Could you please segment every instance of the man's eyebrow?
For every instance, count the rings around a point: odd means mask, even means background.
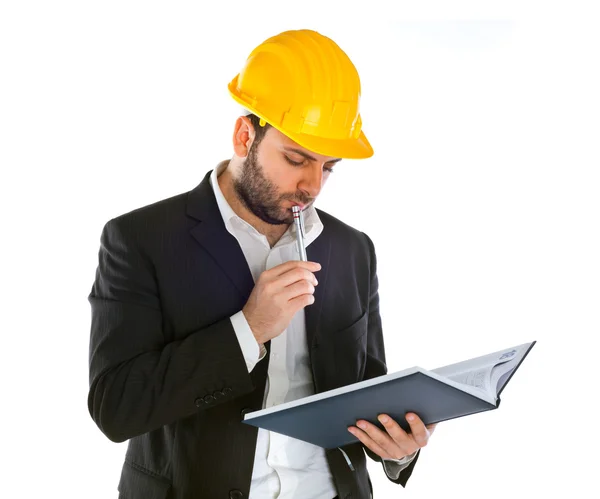
[[[299,149],[292,147],[284,147],[285,150],[291,152],[298,154],[311,161],[316,161],[318,160],[309,154]],[[343,158],[338,158],[328,161],[328,163],[335,163],[339,162]]]

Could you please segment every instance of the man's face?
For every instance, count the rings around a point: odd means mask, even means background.
[[[300,205],[302,209],[315,201],[338,159],[313,153],[299,145],[274,128],[269,127],[261,142],[252,144],[242,166],[242,171],[239,178],[233,180],[233,186],[239,198],[251,212],[266,223],[274,225],[293,223],[292,205]]]

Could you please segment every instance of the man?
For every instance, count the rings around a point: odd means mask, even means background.
[[[130,440],[119,484],[120,498],[329,499],[336,497],[368,498],[373,496],[364,453],[381,462],[389,479],[404,486],[434,427],[425,427],[415,414],[409,435],[394,421],[384,423],[385,432],[362,419],[349,429],[357,438],[354,444],[330,451],[242,423],[245,413],[375,377],[387,373],[380,317],[375,250],[369,237],[313,206],[333,167],[343,158],[366,158],[374,153],[362,130],[358,106],[360,90],[359,76],[346,54],[331,40],[312,30],[284,32],[258,45],[229,87],[230,93],[248,112],[236,120],[233,137],[234,157],[217,165],[194,190],[138,209],[109,221],[102,230],[98,269],[89,299],[92,309],[89,410],[100,429],[114,442]],[[308,262],[299,260],[292,224],[294,204],[304,211]]]

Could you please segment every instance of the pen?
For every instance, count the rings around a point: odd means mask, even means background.
[[[293,206],[292,208],[296,233],[297,246],[301,261],[307,261],[306,251],[304,243],[304,222],[303,213],[299,206]]]

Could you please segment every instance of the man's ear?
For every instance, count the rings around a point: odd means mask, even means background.
[[[245,116],[240,116],[236,119],[233,136],[233,148],[236,156],[243,158],[247,156],[251,146],[255,138],[255,130],[250,120]]]

